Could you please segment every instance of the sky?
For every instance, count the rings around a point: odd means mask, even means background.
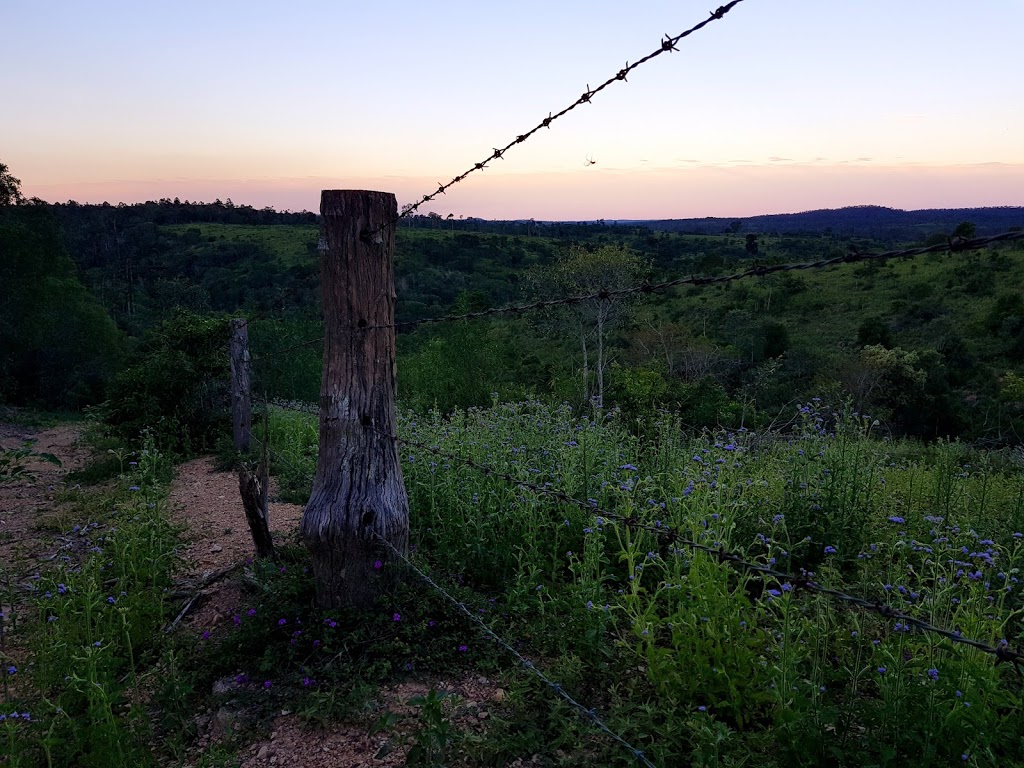
[[[6,66],[0,68],[0,158],[22,182],[23,192],[53,202],[135,202],[166,197],[317,211],[321,189],[373,189],[394,192],[400,205],[419,199],[620,70],[707,16],[714,4],[689,0],[497,0],[367,3],[344,0],[121,2],[106,0],[0,0]],[[744,0],[722,19],[678,43],[679,51],[657,57],[429,204],[421,209],[446,215],[555,220],[734,217],[866,204],[911,208],[1024,205],[1024,45],[1024,0]]]

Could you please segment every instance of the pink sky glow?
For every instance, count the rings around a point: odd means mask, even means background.
[[[1024,165],[994,163],[939,166],[777,162],[770,165],[740,164],[679,169],[602,170],[596,166],[573,172],[544,173],[484,172],[470,177],[439,200],[426,204],[421,211],[496,219],[532,218],[558,220],[684,218],[711,216],[734,217],[869,204],[908,209],[1021,205],[1024,186]],[[140,202],[164,197],[207,201],[231,199],[237,204],[296,210],[318,210],[321,188],[374,189],[394,192],[402,205],[437,187],[428,177],[311,177],[238,179],[224,178],[197,179],[193,178],[37,184],[25,183],[24,192],[54,202]]]

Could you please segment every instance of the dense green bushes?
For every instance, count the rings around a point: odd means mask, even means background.
[[[181,311],[172,318],[151,329],[131,356],[126,367],[111,383],[106,418],[116,434],[134,440],[146,429],[152,430],[162,449],[181,454],[190,454],[211,450],[219,438],[230,433],[228,389],[229,369],[228,353],[229,325],[226,317],[197,315]]]

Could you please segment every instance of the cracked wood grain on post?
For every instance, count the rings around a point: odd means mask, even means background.
[[[392,555],[381,539],[403,553],[408,542],[408,504],[396,442],[391,438],[397,422],[396,393],[395,334],[393,328],[385,332],[369,330],[382,325],[393,326],[395,298],[393,271],[396,199],[388,192],[330,190],[322,192],[320,254],[325,330],[319,430],[320,447],[311,496],[301,520],[300,535],[312,552],[318,603],[323,607],[371,607],[387,586],[386,581],[395,570],[382,567]]]

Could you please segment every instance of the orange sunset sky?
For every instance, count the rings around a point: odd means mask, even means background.
[[[22,181],[24,192],[50,201],[127,202],[173,197],[315,210],[322,188],[372,188],[395,192],[401,203],[412,202],[575,100],[581,93],[657,47],[664,33],[676,34],[706,17],[710,7],[697,2],[394,2],[376,9],[344,2],[143,4],[99,2],[9,3],[0,7],[9,63],[0,73],[6,118],[0,125],[0,157]],[[591,219],[738,216],[864,204],[910,208],[1024,205],[1024,99],[1020,98],[1024,3],[996,0],[968,4],[951,0],[839,3],[804,0],[744,0],[728,14],[614,85],[422,210],[492,218]]]

